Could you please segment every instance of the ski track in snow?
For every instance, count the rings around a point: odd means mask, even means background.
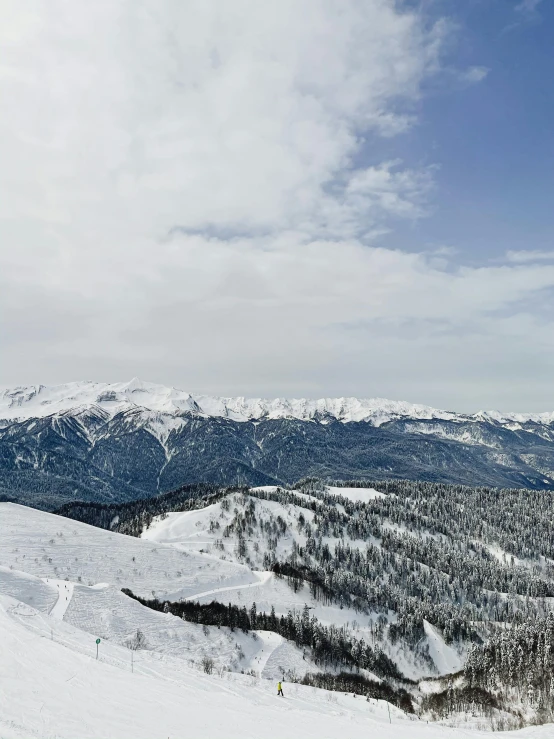
[[[62,621],[73,596],[74,588],[74,583],[62,580],[55,580],[44,578],[43,581],[56,586],[58,590],[58,599],[50,612],[50,616]]]
[[[259,674],[262,675],[267,665],[268,661],[275,651],[275,650],[280,644],[278,635],[267,632],[264,636],[264,647],[262,648],[262,652],[258,660],[257,666]]]
[[[256,582],[237,586],[229,586],[210,590],[192,595],[183,599],[186,601],[191,601],[225,592],[247,589],[263,585],[269,581],[272,576],[272,572],[253,572],[254,575],[260,579]]]

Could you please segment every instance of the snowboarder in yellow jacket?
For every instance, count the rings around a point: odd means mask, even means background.
[[[280,681],[279,681],[277,686],[278,690],[277,696],[281,696],[285,697],[284,696],[282,689],[282,685]]]

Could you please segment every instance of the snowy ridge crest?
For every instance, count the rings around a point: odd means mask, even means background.
[[[145,382],[135,378],[128,383],[75,382],[53,386],[40,385],[0,389],[0,420],[19,420],[49,416],[59,413],[93,408],[112,417],[124,410],[141,409],[159,414],[165,417],[192,414],[205,417],[221,417],[240,422],[264,419],[277,419],[290,418],[324,423],[335,420],[342,422],[368,422],[375,426],[397,419],[472,421],[485,421],[504,425],[531,422],[547,425],[554,422],[554,412],[535,414],[510,413],[505,415],[495,411],[481,411],[472,415],[461,414],[403,401],[395,401],[379,398],[366,399],[350,398],[290,399],[279,398],[269,399],[239,397],[231,398],[196,395],[171,387]]]

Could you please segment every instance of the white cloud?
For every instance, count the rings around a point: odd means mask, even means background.
[[[516,263],[523,263],[547,261],[554,261],[554,251],[524,250],[517,251],[513,250],[507,252],[506,257],[509,262]]]
[[[529,14],[533,14],[536,10],[542,0],[523,0],[515,6],[515,11],[520,13]]]
[[[66,3],[35,1],[33,13],[5,0],[7,14],[18,27],[17,37],[4,54],[3,93],[12,103],[4,128],[4,178],[9,178],[11,197],[3,203],[4,215],[59,226],[77,220],[88,227],[127,227],[156,236],[175,225],[190,229],[279,230],[285,228],[314,228],[322,200],[329,201],[328,185],[348,171],[366,133],[393,135],[406,129],[414,119],[408,104],[418,99],[420,81],[436,67],[441,28],[426,30],[417,14],[399,13],[390,1],[305,3],[301,12],[293,0],[271,5],[247,2],[146,2],[142,7],[108,0],[69,7]],[[15,36],[9,25],[4,35]]]
[[[473,66],[460,73],[460,78],[463,82],[470,83],[477,83],[481,81],[487,77],[490,71],[488,68],[481,66]]]
[[[102,0],[92,3],[0,0],[2,11],[0,93],[8,103],[0,120],[0,295],[3,347],[1,384],[86,378],[111,379],[135,375],[206,392],[289,394],[380,394],[439,403],[449,395],[465,405],[490,405],[478,396],[468,356],[487,356],[488,369],[501,360],[514,369],[513,340],[530,356],[552,328],[538,313],[528,314],[520,306],[554,287],[554,266],[529,264],[510,257],[507,266],[453,269],[443,253],[417,254],[376,247],[375,237],[394,227],[396,219],[419,220],[427,211],[435,171],[381,155],[382,145],[414,124],[424,81],[438,70],[445,25],[428,26],[420,12],[401,11],[394,0],[313,0],[272,3],[145,1],[141,4]],[[482,380],[482,390],[502,387]]]

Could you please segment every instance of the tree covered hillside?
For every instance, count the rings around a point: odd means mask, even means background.
[[[72,505],[60,511],[65,515],[114,530],[200,552],[270,572],[287,586],[297,607],[290,617],[302,620],[302,607],[309,601],[323,622],[331,623],[338,613],[345,613],[351,654],[335,666],[346,665],[353,653],[366,655],[365,645],[371,646],[371,658],[353,658],[352,666],[374,665],[373,670],[396,681],[401,676],[413,679],[459,671],[469,655],[467,682],[475,696],[497,692],[504,701],[506,659],[494,645],[513,638],[515,653],[531,625],[549,624],[554,587],[553,541],[550,528],[554,515],[554,493],[403,481],[362,482],[328,485],[310,478],[292,488],[272,487],[233,489],[188,487],[158,498],[117,506]],[[255,589],[220,594],[226,608],[235,603],[240,614],[262,596],[270,609],[270,597]],[[194,614],[196,621],[212,623],[207,603],[220,598],[216,593]],[[496,684],[488,666],[495,663]]]

